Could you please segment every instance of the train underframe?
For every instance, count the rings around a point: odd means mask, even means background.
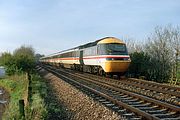
[[[78,71],[83,72],[85,72],[101,76],[112,78],[115,78],[113,77],[120,79],[122,75],[123,76],[125,73],[126,72],[105,72],[101,66],[89,65],[74,64],[70,64],[54,63],[45,63],[50,65],[53,66],[54,66],[58,68],[60,67],[63,68],[67,68]]]

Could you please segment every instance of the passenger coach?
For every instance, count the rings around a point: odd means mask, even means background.
[[[113,74],[120,75],[124,74],[127,70],[131,60],[130,59],[126,46],[126,45],[123,41],[113,37],[108,37],[89,43],[70,49],[53,54],[52,54],[48,56],[40,58],[40,62],[48,64],[55,65],[61,67],[70,68],[76,70],[97,74],[103,75],[108,74],[115,75]]]

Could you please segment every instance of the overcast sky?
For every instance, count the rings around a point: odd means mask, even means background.
[[[11,52],[22,45],[31,45],[36,51],[38,53],[47,55],[56,52],[78,46],[85,43],[97,40],[98,39],[109,36],[113,36],[119,38],[128,37],[136,39],[140,42],[144,40],[147,36],[151,34],[156,26],[165,26],[169,24],[175,25],[180,25],[180,0],[0,0],[0,52],[10,51]]]

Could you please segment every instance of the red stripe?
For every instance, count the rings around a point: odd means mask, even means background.
[[[83,59],[96,59],[109,58],[129,58],[129,56],[98,56],[100,57],[96,56],[98,57],[83,57]],[[79,60],[79,58],[74,58],[70,57],[72,58],[55,58],[50,60]]]
[[[86,57],[88,58],[84,57],[82,58],[84,59],[95,59],[108,58],[130,58],[127,56],[102,56],[98,57]]]

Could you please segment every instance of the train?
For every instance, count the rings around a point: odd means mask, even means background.
[[[128,54],[127,48],[125,43],[121,40],[117,38],[113,37],[106,37],[83,45],[59,52],[40,58],[40,62],[44,64],[48,64],[57,66],[58,67],[70,68],[71,69],[80,71],[85,72],[102,75],[118,75],[118,76],[122,75],[126,72],[131,61],[130,57]]]

